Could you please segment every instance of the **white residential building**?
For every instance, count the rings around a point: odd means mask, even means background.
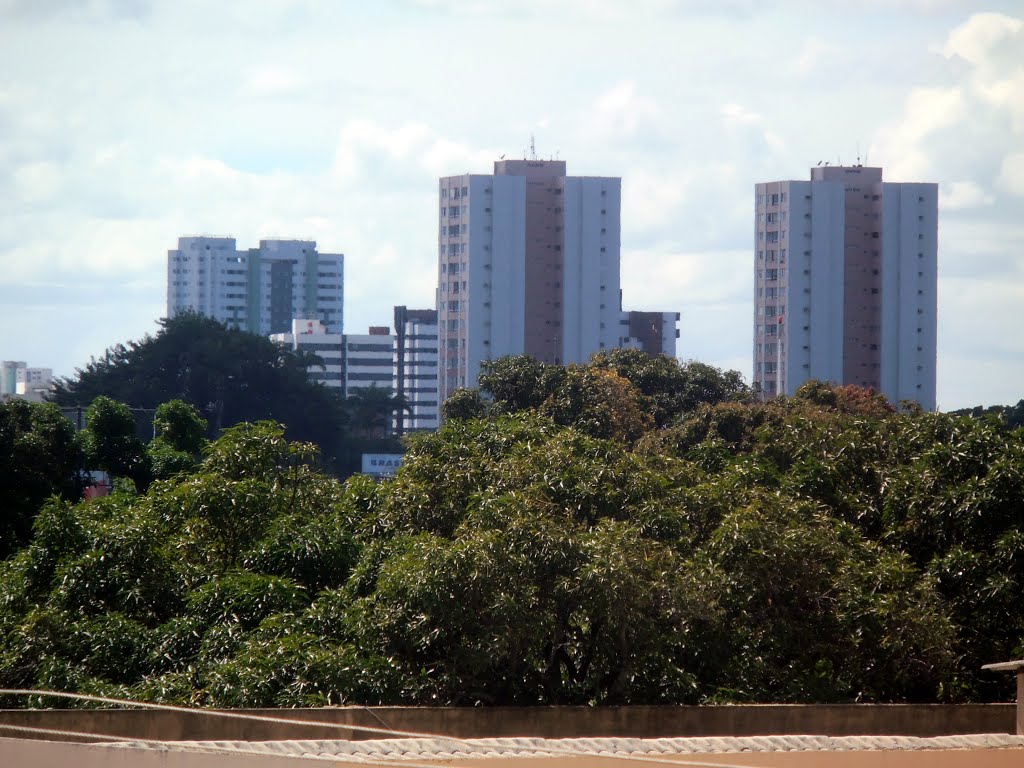
[[[235,238],[225,237],[179,237],[178,248],[168,251],[168,318],[189,310],[214,318],[230,326],[262,335],[290,332],[293,319],[308,318],[320,321],[329,333],[342,333],[343,301],[343,254],[319,254],[314,241],[292,240],[261,240],[258,248],[237,250]]]
[[[565,364],[586,362],[596,352],[630,344],[628,333],[624,333],[620,301],[620,178],[611,177],[567,177],[565,161],[497,160],[493,175],[466,175],[441,178],[439,186],[439,221],[438,316],[440,401],[459,387],[475,386],[481,362],[511,354],[528,354],[545,363]]]
[[[316,355],[321,362],[308,368],[310,380],[341,390],[343,386],[343,335],[328,333],[323,323],[317,319],[293,319],[291,333],[270,334],[271,340],[285,345],[296,351],[305,351]]]
[[[343,337],[342,350],[342,362],[344,390],[346,398],[358,389],[375,387],[392,391],[394,363],[394,348],[395,340],[387,326],[377,327],[370,326],[368,334],[348,334]]]
[[[23,361],[1,361],[0,366],[0,397],[7,396],[27,400],[31,402],[43,402],[52,388],[53,382],[53,372],[51,368],[30,367]]]
[[[439,424],[438,361],[438,338],[437,311],[429,309],[408,309],[404,306],[395,306],[394,311],[395,334],[393,389],[396,395],[404,398],[409,408],[405,411],[396,413],[395,432],[400,435],[407,432],[436,430]]]
[[[911,400],[928,410],[935,410],[937,297],[937,185],[932,183],[883,183],[881,168],[857,166],[812,167],[810,181],[780,181],[755,185],[755,265],[754,378],[766,396],[791,395],[808,379],[863,386],[879,391],[891,401]]]

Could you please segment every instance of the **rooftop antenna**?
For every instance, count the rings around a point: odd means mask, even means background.
[[[533,134],[531,134],[530,141],[530,160],[536,161],[537,157],[535,147],[535,143]]]
[[[861,164],[861,158],[859,146],[859,140],[858,140],[856,145],[857,161],[857,165],[860,166]]]

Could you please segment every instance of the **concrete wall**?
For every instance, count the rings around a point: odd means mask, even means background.
[[[687,706],[466,708],[444,707],[352,707],[317,709],[239,710],[246,713],[305,720],[389,728],[400,731],[474,738],[525,736],[555,738],[610,736],[645,738],[699,736],[802,735],[903,735],[924,737],[976,733],[1013,733],[1015,729],[1015,704],[982,704],[978,705],[773,705]],[[384,738],[381,734],[338,728],[249,721],[190,712],[127,710],[0,710],[0,723],[157,740],[234,740],[351,739]],[[3,735],[32,736],[7,730]]]

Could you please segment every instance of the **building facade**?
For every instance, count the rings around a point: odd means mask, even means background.
[[[0,400],[5,396],[36,402],[43,402],[52,389],[53,381],[53,372],[51,368],[30,367],[23,361],[1,361],[0,366]]]
[[[343,254],[319,254],[314,241],[292,240],[261,240],[258,248],[237,250],[235,238],[225,237],[179,237],[178,248],[168,251],[168,318],[189,310],[214,318],[226,325],[262,335],[291,332],[292,321],[297,318],[314,319],[322,323],[328,333],[342,334],[343,302]]]
[[[506,355],[526,353],[547,364],[585,363],[595,352],[626,345],[620,301],[620,231],[621,179],[614,177],[568,177],[564,160],[497,160],[493,175],[466,175],[441,178],[439,188],[438,342],[440,402],[457,388],[475,386],[481,362]]]
[[[344,392],[346,398],[356,390],[374,387],[392,392],[394,363],[394,346],[395,340],[387,326],[370,326],[368,334],[348,334],[343,337],[342,350],[342,361]]]
[[[309,352],[317,356],[320,362],[307,368],[310,380],[338,390],[343,389],[343,352],[342,348],[343,336],[339,334],[328,333],[325,325],[319,320],[299,318],[292,321],[292,329],[290,333],[279,333],[270,335],[271,340],[285,345],[294,350]]]
[[[622,346],[639,349],[652,356],[665,355],[674,358],[676,350],[676,341],[679,337],[678,323],[680,319],[680,313],[662,312],[629,311],[622,313],[622,322],[624,339]]]
[[[394,311],[394,368],[393,391],[408,404],[407,410],[396,412],[395,423],[395,432],[399,435],[409,432],[436,430],[439,425],[438,355],[438,332],[437,311],[430,309],[409,309],[404,306],[395,306]]]
[[[937,299],[937,185],[932,183],[888,183],[882,181],[882,169],[858,165],[812,167],[810,181],[779,181],[755,185],[755,259],[754,378],[765,396],[792,395],[800,385],[810,379],[869,387],[884,394],[890,401],[913,400],[929,411],[935,409]]]

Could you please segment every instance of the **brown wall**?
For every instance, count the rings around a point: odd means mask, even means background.
[[[322,709],[244,710],[240,712],[296,719],[391,728],[395,730],[470,738],[526,736],[557,738],[608,736],[644,738],[699,736],[801,735],[883,735],[932,736],[977,733],[1013,733],[1015,729],[1015,704],[984,704],[980,705],[788,705],[581,707],[505,707],[483,708],[351,707]],[[0,710],[0,723],[160,740],[255,740],[385,738],[380,734],[325,727],[280,724],[205,716],[199,713],[133,710]],[[4,730],[0,734],[32,738],[28,733]]]
[[[889,751],[885,752],[862,749],[851,751],[788,751],[703,754],[698,753],[660,754],[654,759],[688,765],[748,766],[752,768],[975,768],[980,765],[990,768],[1018,768],[1024,759],[1024,749],[965,749]],[[0,738],[0,765],[12,768],[142,768],[282,768],[288,766],[308,766],[310,762],[298,756],[207,753],[183,751],[142,750]],[[598,765],[602,768],[636,768],[638,756],[612,757],[603,754],[600,761],[591,756],[539,757],[499,757],[448,759],[419,759],[413,765],[457,765],[463,768],[499,768],[509,765],[537,768],[587,768]]]

